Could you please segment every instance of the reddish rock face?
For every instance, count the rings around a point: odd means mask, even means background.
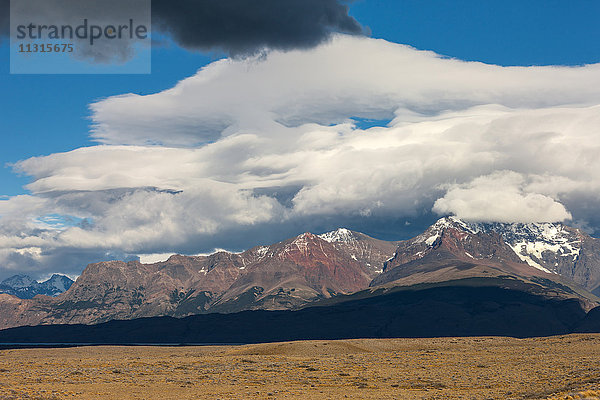
[[[385,273],[394,269],[410,263],[426,266],[428,262],[435,260],[454,260],[474,264],[482,264],[497,267],[519,273],[537,275],[539,271],[531,268],[522,262],[514,251],[508,246],[497,232],[473,232],[460,220],[449,218],[444,218],[435,223],[422,234],[412,239],[400,243],[392,258],[385,263]],[[384,274],[377,278],[378,283],[385,280],[388,275]]]
[[[243,275],[220,297],[215,305],[220,310],[230,311],[234,305],[247,301],[243,295],[259,287],[261,291],[254,294],[253,303],[249,308],[285,309],[294,307],[316,299],[342,293],[349,293],[367,288],[371,280],[369,266],[359,261],[346,251],[319,237],[310,233],[305,233],[297,237],[271,246],[252,249],[251,253],[256,255],[253,262],[246,267]],[[380,265],[384,262],[381,258]]]
[[[572,228],[557,224],[474,224],[450,217],[441,219],[416,238],[400,242],[385,242],[343,228],[320,235],[305,233],[294,238],[268,246],[259,246],[238,254],[221,252],[206,256],[173,256],[166,261],[153,264],[134,262],[109,261],[89,265],[68,291],[56,297],[37,296],[30,300],[23,300],[7,295],[0,295],[0,328],[24,325],[59,323],[98,323],[113,319],[127,319],[160,315],[181,316],[212,312],[233,312],[256,309],[296,309],[316,300],[354,292],[378,285],[408,285],[476,277],[510,277],[535,283],[546,282],[543,290],[568,292],[585,300],[594,302],[595,297],[581,288],[600,294],[600,241]]]
[[[484,223],[468,223],[452,217],[446,217],[439,220],[422,234],[412,239],[400,243],[393,256],[385,263],[384,272],[373,280],[371,286],[387,284],[404,285],[429,282],[437,282],[470,277],[512,276],[517,278],[539,282],[546,281],[551,282],[550,286],[556,285],[569,288],[585,301],[598,301],[590,292],[598,294],[600,283],[600,241],[589,236],[576,229],[557,223],[519,224]]]
[[[277,252],[276,259],[301,266],[304,278],[309,285],[317,290],[324,289],[332,290],[338,293],[348,293],[366,288],[371,280],[364,265],[330,243],[317,236],[310,233],[304,233],[291,241],[285,242],[274,250]],[[261,265],[256,267],[257,271],[261,269]],[[275,260],[268,261],[276,264]]]
[[[367,288],[373,277],[383,270],[383,263],[392,253],[397,243],[381,241],[343,229],[319,236],[309,233],[269,246],[259,246],[239,254],[220,252],[207,256],[188,256],[174,255],[164,262],[149,264],[134,262],[109,261],[89,265],[69,290],[56,298],[21,300],[10,297],[0,300],[0,328],[27,324],[54,323],[98,323],[113,319],[126,319],[164,315],[181,316],[209,312],[232,312],[250,309],[294,309],[314,300],[342,293],[350,293]]]
[[[244,274],[213,304],[212,311],[229,312],[240,308],[261,309],[293,309],[315,300],[338,294],[346,294],[367,288],[373,277],[382,272],[384,262],[391,254],[396,246],[396,242],[388,242],[374,239],[366,235],[343,229],[321,235],[305,233],[295,238],[269,246],[257,247],[241,254],[251,261],[246,267]]]

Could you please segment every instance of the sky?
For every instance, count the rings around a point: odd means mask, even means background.
[[[600,12],[598,1],[501,1],[365,0],[348,3],[334,0],[289,0],[288,7],[269,0],[259,10],[240,0],[205,2],[182,1],[176,10],[168,2],[155,0],[152,13],[154,28],[161,40],[152,47],[152,73],[147,75],[10,75],[7,37],[0,44],[0,197],[0,279],[21,272],[40,279],[56,272],[77,276],[88,263],[111,259],[157,259],[157,254],[199,254],[222,248],[234,251],[275,242],[308,231],[319,233],[343,226],[384,239],[405,239],[419,233],[440,216],[453,214],[468,220],[511,222],[565,222],[597,235],[599,231],[600,162],[597,157],[600,127],[600,27],[594,19]]]

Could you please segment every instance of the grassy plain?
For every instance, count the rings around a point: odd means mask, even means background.
[[[504,338],[365,339],[357,340],[292,342],[236,346],[176,347],[131,347],[107,346],[52,349],[13,349],[0,351],[0,399],[357,399],[600,399],[600,335],[570,335],[556,337],[524,339]]]

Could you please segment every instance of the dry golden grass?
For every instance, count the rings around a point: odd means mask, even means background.
[[[558,337],[526,339],[498,338],[466,338],[315,341],[235,346],[191,347],[85,347],[61,349],[0,350],[0,398],[5,399],[313,399],[549,399],[600,399],[600,335],[570,335]]]

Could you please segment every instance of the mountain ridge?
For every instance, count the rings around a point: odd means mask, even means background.
[[[69,344],[164,344],[249,343],[320,339],[468,336],[501,336],[524,337],[558,335],[579,332],[597,332],[600,308],[585,313],[574,299],[556,299],[534,294],[520,288],[520,281],[501,279],[508,287],[501,284],[489,285],[488,279],[470,280],[441,285],[431,284],[418,288],[408,287],[364,297],[351,296],[338,302],[331,298],[332,304],[318,306],[314,305],[297,310],[250,310],[226,314],[215,313],[176,318],[167,316],[125,320],[114,320],[95,325],[72,324],[17,327],[0,331],[0,342],[26,344],[56,343]]]
[[[54,274],[48,279],[42,282],[39,282],[27,275],[17,274],[3,280],[0,284],[0,293],[12,295],[21,299],[31,299],[37,295],[56,296],[68,290],[74,281],[64,275],[58,274]]]
[[[376,288],[446,282],[469,278],[497,278],[510,277],[526,284],[544,288],[551,297],[563,299],[577,299],[587,311],[599,304],[600,299],[590,292],[600,287],[600,241],[562,224],[501,224],[469,223],[454,217],[443,217],[421,234],[409,240],[393,242],[380,240],[343,228],[317,235],[307,232],[286,240],[266,246],[257,246],[240,253],[218,252],[209,255],[195,256],[172,255],[167,261],[144,265],[138,261],[110,261],[90,264],[68,291],[56,297],[25,300],[0,295],[0,328],[24,325],[75,323],[94,324],[112,320],[160,316],[186,317],[190,315],[212,313],[230,313],[248,310],[296,310],[325,300]]]
[[[349,293],[366,288],[380,267],[393,251],[397,243],[381,241],[360,233],[347,231],[345,238],[350,240],[334,242],[308,232],[270,246],[257,246],[241,253],[218,252],[205,256],[189,256],[173,255],[167,261],[151,264],[143,264],[138,261],[110,261],[90,264],[66,293],[52,299],[19,300],[0,296],[0,327],[62,323],[97,323],[115,319],[126,319],[164,315],[180,317],[209,312],[232,312],[255,309],[285,310],[298,308],[312,301],[343,293]]]

